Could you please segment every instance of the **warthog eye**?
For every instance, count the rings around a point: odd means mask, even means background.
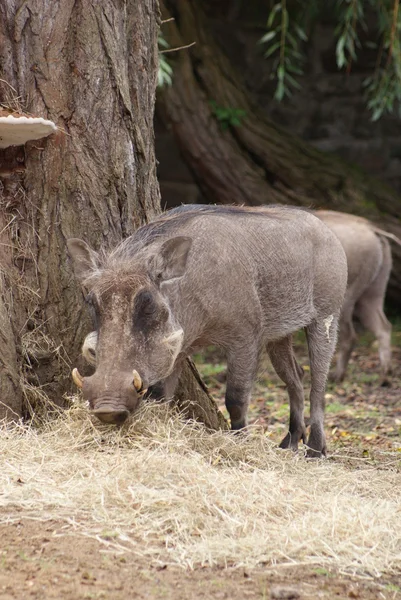
[[[157,311],[157,307],[152,294],[149,290],[145,290],[138,293],[135,299],[135,303],[134,307],[135,313],[148,316],[152,316]]]
[[[94,325],[94,329],[98,330],[99,318],[99,309],[98,305],[97,300],[94,294],[91,291],[85,298],[86,305],[88,306],[88,310],[92,319],[93,325]]]
[[[135,298],[133,320],[134,328],[141,331],[148,331],[167,319],[168,315],[167,311],[164,307],[159,305],[153,294],[148,290],[141,290]]]

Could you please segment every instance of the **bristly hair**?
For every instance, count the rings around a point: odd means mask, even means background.
[[[137,289],[146,285],[148,281],[143,265],[139,265],[135,260],[135,265],[138,264],[137,268],[135,268],[133,258],[130,262],[121,261],[116,259],[111,265],[109,260],[104,266],[100,265],[98,269],[93,270],[83,282],[85,288],[100,295],[106,294],[110,290],[115,290],[117,286],[120,291],[124,289],[128,290]]]
[[[204,215],[208,215],[222,216],[226,215],[235,216],[255,216],[267,218],[282,218],[282,209],[293,211],[296,207],[281,205],[272,205],[256,207],[252,207],[233,205],[197,205],[192,204],[176,207],[162,214],[154,220],[138,229],[129,239],[136,247],[136,242],[141,242],[143,247],[153,242],[156,238],[168,233],[173,233],[178,228],[193,219]],[[281,209],[279,213],[274,209]]]
[[[210,216],[256,216],[260,218],[269,218],[280,219],[284,218],[283,210],[291,212],[300,208],[284,205],[269,205],[257,207],[252,207],[233,205],[181,205],[163,213],[147,224],[141,227],[131,236],[122,242],[110,252],[100,252],[99,257],[99,268],[112,270],[117,268],[121,269],[121,261],[124,260],[128,271],[128,262],[139,258],[139,253],[158,239],[166,235],[170,236],[175,234],[177,230],[191,220],[205,215]],[[96,276],[95,272],[91,278]]]

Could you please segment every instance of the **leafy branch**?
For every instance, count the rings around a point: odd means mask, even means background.
[[[157,87],[161,88],[165,86],[170,86],[172,83],[173,70],[167,59],[162,52],[169,49],[170,47],[168,43],[163,36],[163,35],[160,31],[158,38],[159,60],[159,65],[157,79]]]
[[[386,11],[381,11],[379,15],[378,24],[381,37],[381,44],[374,74],[365,80],[366,94],[367,104],[372,113],[372,120],[377,120],[385,113],[393,113],[398,106],[398,115],[401,116],[401,12],[399,9],[399,0],[393,0],[392,6]]]
[[[266,58],[273,57],[272,78],[277,80],[277,84],[274,96],[280,102],[284,96],[291,96],[291,88],[300,89],[300,85],[294,76],[303,74],[303,64],[304,58],[300,50],[300,43],[307,40],[306,34],[303,28],[293,20],[290,21],[290,17],[285,0],[282,0],[273,6],[267,21],[267,27],[268,31],[258,42],[267,46],[264,56]]]
[[[292,94],[293,90],[300,88],[299,78],[303,73],[304,56],[301,49],[308,42],[310,28],[323,17],[327,18],[328,11],[337,22],[334,33],[336,40],[336,62],[339,70],[344,69],[349,74],[353,64],[358,61],[358,53],[362,50],[361,33],[371,36],[364,46],[376,49],[377,53],[376,65],[373,74],[365,80],[365,98],[373,120],[379,119],[383,114],[398,111],[401,117],[401,19],[400,0],[334,0],[325,2],[293,0],[289,6],[288,0],[278,0],[273,5],[266,24],[267,31],[258,42],[266,47],[264,57],[272,59],[272,78],[277,81],[274,97],[279,101]],[[366,22],[367,14],[375,16],[376,28],[369,32]]]
[[[364,9],[363,2],[359,0],[338,0],[337,4],[338,10],[338,16],[339,22],[335,30],[335,34],[338,38],[336,46],[336,55],[337,67],[340,69],[346,67],[348,72],[350,72],[352,62],[357,60],[357,48],[360,49],[361,45],[358,34],[358,25],[360,25],[366,30],[364,18]]]

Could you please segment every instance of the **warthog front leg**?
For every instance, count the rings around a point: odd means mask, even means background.
[[[330,365],[335,349],[337,339],[338,313],[325,319],[320,319],[306,327],[310,363],[311,381],[310,404],[310,432],[308,442],[308,449],[307,456],[315,458],[326,454],[326,445],[324,429],[325,388]]]
[[[268,344],[267,350],[273,366],[277,374],[287,386],[287,391],[289,396],[290,410],[289,430],[287,434],[280,444],[280,448],[290,448],[295,451],[298,449],[298,443],[301,441],[306,442],[306,430],[304,420],[304,392],[302,383],[303,373],[302,369],[298,364],[295,358],[292,345],[292,336],[287,337],[274,343]]]
[[[247,424],[247,412],[250,401],[253,383],[256,376],[259,353],[259,349],[254,342],[245,347],[237,348],[230,351],[227,358],[227,383],[225,399],[226,408],[230,416],[231,426],[231,430],[238,430],[244,428]]]

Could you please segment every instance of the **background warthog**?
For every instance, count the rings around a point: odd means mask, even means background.
[[[392,265],[391,250],[387,237],[401,245],[401,241],[393,235],[374,226],[374,224],[363,218],[339,212],[321,210],[314,213],[327,224],[340,240],[346,253],[348,268],[348,278],[347,289],[340,319],[338,354],[335,375],[336,381],[343,381],[349,359],[356,339],[356,335],[353,323],[353,316],[357,318],[363,325],[375,335],[379,344],[379,355],[383,379],[389,373],[391,364],[391,332],[392,328],[383,311],[384,300],[388,281]]]
[[[183,359],[197,349],[214,343],[227,351],[227,377],[226,404],[233,430],[245,427],[248,404],[261,350],[266,347],[274,368],[288,387],[290,406],[289,430],[280,447],[297,449],[300,439],[305,441],[304,404],[302,372],[293,355],[291,334],[301,328],[306,328],[311,368],[311,425],[308,443],[310,455],[319,456],[326,451],[323,424],[325,383],[336,342],[338,321],[347,281],[346,257],[339,240],[322,222],[309,212],[287,207],[270,207],[263,211],[237,207],[187,206],[172,210],[140,229],[109,254],[97,254],[81,240],[71,239],[68,243],[76,274],[88,292],[87,300],[92,310],[98,335],[96,351],[96,372],[90,377],[82,378],[75,369],[74,376],[95,413],[104,422],[120,423],[137,407],[140,396],[148,386],[163,380],[167,399],[173,395]]]

